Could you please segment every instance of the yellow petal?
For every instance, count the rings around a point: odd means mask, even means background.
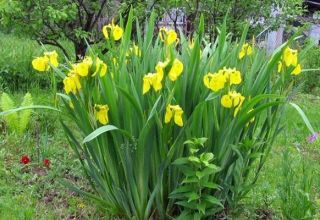
[[[231,108],[233,104],[231,97],[228,95],[223,95],[221,99],[221,105],[226,108]]]
[[[95,69],[96,67],[94,74],[93,72],[92,77],[96,75],[98,72],[101,78],[102,77],[106,74],[107,70],[107,65],[101,60],[97,57],[96,60],[95,65]],[[91,62],[89,61],[88,61],[89,63]]]
[[[104,36],[108,41],[109,37],[108,30],[108,26],[106,25],[107,26],[103,26],[102,31]]]
[[[165,40],[166,45],[171,45],[173,43],[177,41],[177,33],[173,30],[169,30],[167,33],[166,38],[166,42]]]
[[[240,71],[235,71],[231,73],[230,76],[230,85],[236,84],[236,85],[241,83],[242,81],[241,75]]]
[[[239,59],[241,59],[245,56],[245,52],[242,48],[239,54]]]
[[[290,74],[295,75],[299,75],[301,72],[301,66],[299,63],[294,69],[292,73]]]
[[[151,79],[152,83],[152,85],[154,89],[156,92],[160,90],[162,87],[162,83],[161,83],[163,76],[161,75],[158,74],[160,73],[154,73]]]
[[[172,66],[170,71],[169,72],[169,78],[171,81],[175,81],[180,76],[183,71],[183,64],[180,60],[176,59],[175,59]]]
[[[80,76],[84,77],[88,75],[89,74],[89,70],[93,62],[92,63],[92,59],[91,57],[87,57],[80,63],[74,64],[73,67],[73,72],[79,75]]]
[[[97,56],[95,64],[95,71],[92,75],[93,78],[99,71],[102,63],[102,62]]]
[[[121,39],[123,34],[123,29],[117,25],[112,29],[112,35],[114,40],[117,41]]]
[[[182,113],[184,112],[175,112],[174,115],[174,120],[175,124],[181,127],[183,126]]]
[[[143,81],[143,94],[147,93],[150,89],[151,88],[150,81],[147,76],[144,76]]]
[[[78,76],[75,74],[70,74],[63,80],[64,88],[64,89],[67,94],[71,92],[75,94],[79,91],[80,91],[81,87],[80,81]]]
[[[171,121],[173,114],[172,110],[171,109],[170,105],[168,105],[166,109],[165,118],[165,123],[169,123]]]
[[[49,62],[50,62],[52,66],[57,67],[58,67],[59,63],[58,62],[58,55],[56,51],[54,50],[55,51],[48,52],[44,52],[44,54],[47,58],[48,56]]]
[[[81,87],[81,85],[80,80],[78,76],[74,74],[73,77],[72,76],[75,86],[76,90],[79,91],[80,91]]]
[[[100,73],[99,72],[100,76],[101,77],[105,76],[105,75],[107,71],[107,65],[104,63],[101,64]]]
[[[108,123],[109,122],[108,115],[109,108],[108,105],[95,105],[95,114],[96,120],[97,120],[102,124],[104,125]]]
[[[38,71],[42,72],[48,70],[50,66],[48,65],[49,61],[48,57],[44,56],[45,57],[38,57],[34,59],[33,58],[32,64],[33,68]]]
[[[297,50],[294,50],[287,47],[284,51],[283,58],[286,65],[286,66],[290,66],[291,65],[296,66],[298,61],[298,55]]]
[[[160,81],[163,79],[164,74],[163,67],[161,67],[158,63],[155,68],[157,76]]]
[[[67,77],[63,80],[64,88],[65,92],[68,94],[71,92],[71,88],[69,80],[70,80],[69,77]]]
[[[210,89],[215,92],[216,92],[224,88],[226,82],[226,78],[225,75],[224,75],[220,73],[216,73],[212,75],[212,78],[210,82]]]

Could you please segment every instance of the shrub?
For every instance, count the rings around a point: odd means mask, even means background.
[[[54,69],[58,77],[63,79],[66,94],[59,94],[63,99],[66,113],[77,125],[83,140],[79,140],[72,127],[61,121],[72,147],[78,156],[95,193],[82,192],[110,213],[130,219],[149,219],[150,217],[166,219],[185,213],[191,214],[196,217],[209,215],[205,211],[210,207],[210,213],[221,209],[220,202],[226,210],[234,207],[250,191],[256,180],[277,135],[281,130],[279,124],[286,99],[290,93],[293,82],[302,69],[298,62],[305,55],[305,51],[298,56],[297,51],[289,48],[287,43],[278,49],[271,57],[267,57],[265,51],[255,48],[253,43],[245,43],[247,28],[238,42],[231,42],[230,37],[226,32],[226,23],[219,29],[220,33],[215,42],[209,43],[203,41],[203,18],[200,23],[198,32],[190,43],[182,34],[178,37],[176,32],[161,29],[158,39],[153,37],[155,16],[151,17],[143,32],[137,23],[137,42],[131,41],[132,14],[130,13],[124,33],[120,25],[110,24],[104,28],[108,53],[103,56],[101,52],[91,50],[86,58],[80,62],[63,68]],[[193,200],[185,194],[177,199],[174,195],[180,189],[191,184],[192,190],[196,189],[194,185],[183,180],[190,177],[199,183],[202,177],[210,184],[191,194],[193,198],[201,198],[200,192],[206,192],[215,202],[217,206],[203,207],[210,203],[198,203],[199,207],[195,212],[184,208]],[[208,138],[203,147],[190,159],[190,152],[183,143],[195,137],[204,137]],[[201,163],[215,168],[200,176],[203,166],[192,170],[190,165],[200,158]],[[191,169],[181,170],[181,166],[174,166],[173,160],[189,157],[189,163],[183,164]],[[50,61],[43,56],[39,65],[51,66]],[[211,183],[217,184],[217,189],[208,189]],[[212,165],[213,154],[215,159]]]
[[[319,61],[320,53],[320,49],[319,47],[315,47],[310,50],[306,59],[305,60],[304,65],[306,69],[311,69],[311,70],[304,73],[301,77],[301,81],[304,82],[303,91],[307,93],[319,94],[320,90],[320,68],[319,70],[320,64],[320,59]]]

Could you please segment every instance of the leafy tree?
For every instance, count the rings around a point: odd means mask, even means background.
[[[229,31],[235,36],[239,36],[242,31],[244,23],[250,22],[255,32],[259,32],[263,28],[267,28],[274,29],[280,26],[290,25],[297,17],[303,13],[303,0],[232,0],[228,1],[214,0],[152,0],[148,3],[157,11],[159,15],[163,15],[165,13],[169,14],[170,9],[175,8],[183,8],[186,16],[188,34],[192,34],[194,32],[195,28],[199,22],[200,16],[202,13],[204,15],[206,27],[206,31],[211,40],[217,33],[216,27],[222,23],[223,19],[227,16]],[[176,18],[170,18],[174,21]]]
[[[61,42],[62,39],[66,39],[72,42],[74,46],[77,58],[84,56],[87,48],[86,39],[89,44],[93,44],[101,41],[102,36],[100,28],[103,23],[109,22],[118,13],[122,15],[124,22],[127,20],[129,9],[133,6],[135,18],[142,24],[152,10],[156,11],[160,17],[167,13],[173,8],[182,8],[187,18],[187,34],[192,34],[199,21],[201,13],[204,15],[207,35],[212,40],[217,34],[217,26],[222,23],[227,14],[229,31],[236,37],[240,35],[244,23],[249,22],[256,28],[252,29],[257,32],[266,27],[273,28],[292,22],[299,15],[303,12],[303,0],[232,0],[228,1],[214,0],[0,0],[0,21],[2,26],[15,32],[29,35],[43,44],[50,44],[59,47],[68,57],[69,55]],[[133,34],[136,32],[133,26]]]
[[[112,9],[116,7],[117,1],[99,0],[14,0],[6,1],[0,1],[0,16],[2,25],[17,33],[27,34],[36,39],[39,43],[53,45],[59,47],[66,56],[70,56],[60,40],[67,39],[73,43],[77,58],[84,57],[87,47],[86,38],[89,44],[92,44],[100,40],[102,36],[97,28],[99,23],[103,18],[110,17],[113,15]]]

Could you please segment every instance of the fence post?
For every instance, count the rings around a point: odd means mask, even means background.
[[[272,31],[268,33],[267,38],[267,54],[269,54],[273,53],[273,51],[283,43],[283,35],[284,29],[282,28],[280,28],[276,31]]]

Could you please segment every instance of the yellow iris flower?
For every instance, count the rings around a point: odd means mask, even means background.
[[[182,74],[183,70],[183,64],[180,60],[176,59],[173,62],[173,63],[168,75],[170,80],[173,81],[177,80],[178,77]]]
[[[175,124],[181,127],[183,126],[183,121],[182,116],[183,112],[182,108],[178,105],[168,105],[166,109],[165,118],[165,122],[166,124],[170,122],[172,119],[173,117]]]
[[[283,57],[283,59],[285,64],[287,67],[292,65],[293,66],[297,66],[298,62],[298,54],[297,50],[294,50],[288,47],[284,50]]]
[[[245,43],[242,47],[240,52],[239,55],[239,59],[241,59],[246,56],[250,56],[253,52],[253,50],[251,46],[247,43]]]
[[[99,73],[99,76],[102,77],[106,74],[107,70],[107,65],[101,60],[97,57],[96,60],[95,64],[96,68],[95,72],[92,74],[92,78],[94,76],[98,73]]]
[[[44,56],[48,57],[49,59],[50,64],[55,67],[58,67],[59,64],[58,59],[58,55],[56,51],[54,50],[55,51],[48,52],[44,52]]]
[[[149,73],[143,77],[143,94],[147,93],[150,89],[152,87],[156,92],[159,91],[162,87],[162,83],[161,83],[163,76],[161,74],[155,73]]]
[[[68,95],[71,91],[74,95],[75,94],[80,91],[81,87],[79,76],[77,74],[70,72],[67,77],[63,80],[64,88],[65,91]]]
[[[204,76],[203,81],[205,86],[215,92],[217,92],[225,87],[225,85],[228,81],[229,85],[237,85],[241,83],[242,81],[242,79],[240,71],[239,71],[234,68],[229,68],[223,67],[225,68],[221,69],[216,73],[209,73]]]
[[[234,91],[231,91],[227,94],[222,96],[221,101],[221,105],[226,108],[241,107],[242,104],[245,98],[245,97],[241,95],[241,94]],[[239,110],[238,108],[237,111]]]
[[[221,101],[222,106],[226,108],[232,108],[233,104],[233,100],[232,100],[231,96],[227,95],[223,95],[225,96],[222,96]]]
[[[162,87],[162,80],[164,75],[164,71],[163,69],[168,65],[169,61],[169,60],[164,61],[166,62],[158,62],[155,68],[156,72],[154,73],[149,73],[143,77],[143,94],[147,93],[150,89],[152,87],[156,92],[160,90]]]
[[[34,59],[33,58],[32,64],[33,68],[38,71],[43,72],[49,70],[50,66],[48,65],[49,61],[49,58],[45,56],[41,57],[38,57]]]
[[[111,33],[111,35],[114,40],[117,41],[121,39],[123,35],[123,30],[120,26],[116,25],[114,25],[114,20],[112,20],[112,23],[104,26],[102,29],[103,34],[106,39],[108,40],[109,38],[109,30]]]
[[[73,69],[73,72],[77,74],[82,77],[84,77],[88,75],[89,73],[90,68],[93,62],[91,57],[86,57],[82,62],[75,64],[72,65]]]
[[[155,66],[156,73],[160,74],[163,78],[164,71],[162,70],[169,64],[170,60],[168,58],[165,62],[161,62],[161,61],[157,63],[156,68]]]
[[[301,71],[301,66],[298,62],[298,51],[296,50],[290,49],[292,48],[286,47],[284,51],[282,56],[282,60],[278,62],[278,67],[277,69],[279,73],[283,70],[283,66],[285,65],[287,67],[294,67],[293,71],[290,73],[293,75],[298,75],[300,74],[302,70]]]
[[[59,64],[58,59],[58,55],[56,51],[55,50],[51,52],[44,52],[44,55],[40,57],[35,57],[37,58],[33,59],[32,64],[33,68],[38,71],[42,72],[47,71],[50,69],[50,64],[55,67],[58,67]]]
[[[161,28],[160,27],[159,34],[161,41],[162,41],[168,46],[174,43],[174,42],[178,42],[178,38],[177,33],[173,30],[167,30],[167,28],[163,28],[165,27]]]
[[[108,124],[109,121],[108,114],[109,109],[108,105],[99,105],[97,103],[94,107],[95,116],[96,120],[100,122],[100,123],[104,125]]]
[[[228,68],[224,67],[222,71],[222,75],[223,73],[224,75],[225,76],[227,81],[229,81],[229,84],[232,85],[237,85],[241,83],[242,81],[242,79],[240,71],[239,71],[234,68]]]
[[[301,71],[301,66],[299,63],[294,69],[291,74],[294,75],[299,75],[300,74],[302,70]]]
[[[217,73],[209,73],[205,75],[203,79],[204,83],[205,86],[215,92],[216,92],[224,88],[226,82],[226,78],[225,75],[223,75],[221,71]]]

